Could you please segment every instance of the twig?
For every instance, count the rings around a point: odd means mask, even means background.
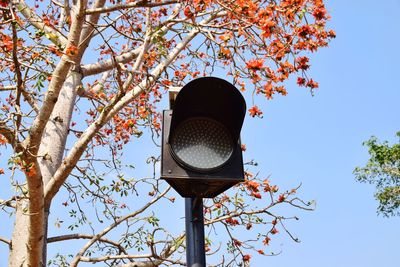
[[[8,245],[9,249],[11,249],[11,241],[2,237],[0,237],[0,241]]]

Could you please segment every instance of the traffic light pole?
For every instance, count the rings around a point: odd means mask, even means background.
[[[161,172],[160,177],[168,182],[185,200],[186,252],[187,267],[206,267],[203,203],[203,198],[212,198],[238,183],[244,181],[244,176],[242,152],[240,145],[240,133],[246,113],[246,104],[242,94],[234,85],[222,79],[214,77],[202,77],[192,81],[181,88],[169,88],[170,110],[165,110],[163,114]]]
[[[186,235],[186,258],[188,267],[206,267],[205,248],[204,227],[203,204],[203,199],[200,197],[194,197],[192,198],[185,198],[185,213]]]
[[[185,217],[186,239],[186,258],[188,267],[206,267],[205,248],[204,227],[203,204],[203,199],[200,197],[193,197],[191,198],[185,198]],[[181,88],[174,88],[169,90],[170,109],[173,109],[176,97]]]

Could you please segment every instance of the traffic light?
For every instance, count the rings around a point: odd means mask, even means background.
[[[214,197],[239,182],[244,181],[243,161],[240,140],[240,134],[246,110],[246,106],[243,96],[233,85],[223,79],[212,77],[203,77],[191,81],[180,90],[170,110],[164,110],[163,115],[162,146],[161,178],[166,180],[182,197]]]

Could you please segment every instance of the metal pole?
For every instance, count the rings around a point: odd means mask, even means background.
[[[203,204],[203,200],[199,196],[194,198],[185,198],[185,213],[186,235],[186,258],[188,267],[206,267],[205,250],[204,227]]]

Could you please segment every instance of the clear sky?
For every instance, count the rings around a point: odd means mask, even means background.
[[[395,131],[400,130],[400,103],[399,68],[400,56],[397,50],[400,39],[400,0],[373,1],[369,0],[339,0],[325,2],[332,17],[330,25],[337,33],[337,38],[332,41],[329,48],[318,51],[312,58],[312,68],[311,72],[320,85],[313,98],[302,88],[298,88],[292,83],[288,96],[277,98],[263,105],[264,119],[260,121],[247,119],[242,138],[259,163],[264,175],[271,174],[272,180],[282,187],[289,186],[302,182],[302,187],[299,191],[303,198],[317,200],[317,209],[312,213],[298,213],[301,220],[291,225],[291,229],[302,241],[299,245],[283,237],[281,244],[282,254],[276,257],[258,258],[254,261],[252,266],[296,267],[373,267],[380,266],[395,267],[400,266],[398,252],[400,236],[400,218],[383,218],[375,213],[377,204],[373,198],[374,190],[373,186],[356,182],[352,173],[354,167],[365,164],[368,158],[367,148],[361,145],[372,135],[395,142]]]
[[[352,172],[356,166],[364,165],[368,158],[367,149],[361,144],[372,135],[395,142],[395,131],[400,130],[400,88],[398,80],[400,76],[400,54],[397,50],[400,42],[400,0],[334,0],[325,2],[332,17],[329,26],[337,32],[337,38],[332,41],[329,48],[324,48],[311,56],[311,75],[320,85],[313,98],[305,88],[298,88],[294,81],[288,84],[288,97],[277,96],[271,101],[266,101],[261,97],[255,102],[264,112],[264,119],[252,119],[247,116],[241,138],[249,150],[244,154],[247,160],[254,159],[259,163],[262,178],[271,175],[271,180],[282,188],[288,189],[303,183],[298,195],[307,200],[316,200],[317,206],[314,212],[306,212],[293,209],[281,211],[287,215],[297,215],[301,220],[289,224],[290,231],[300,239],[302,243],[294,243],[282,232],[273,240],[273,247],[283,252],[276,257],[253,257],[251,266],[296,267],[399,267],[398,245],[400,238],[400,218],[384,218],[376,214],[377,204],[373,197],[374,189],[371,185],[357,183]],[[177,199],[177,210],[183,211],[178,217],[184,217],[183,200]],[[0,223],[1,233],[11,225]],[[1,256],[0,267],[5,266],[6,258]],[[0,255],[6,252],[2,243]],[[182,228],[185,221],[181,220]]]

